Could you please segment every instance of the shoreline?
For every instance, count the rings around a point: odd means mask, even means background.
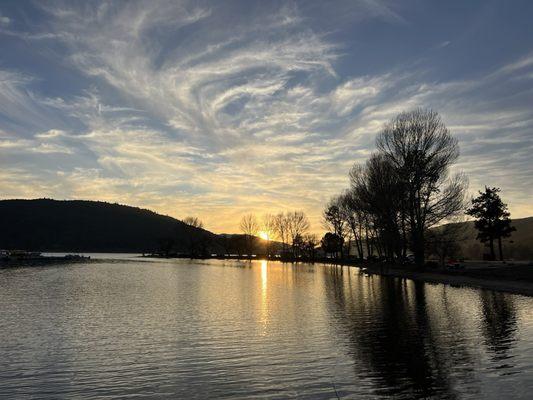
[[[210,259],[226,260],[257,261],[265,260],[286,263],[300,263],[321,264],[325,266],[339,266],[356,267],[360,269],[363,274],[374,275],[418,281],[437,284],[484,289],[533,297],[533,265],[529,264],[517,265],[503,265],[494,267],[478,269],[467,269],[453,272],[444,270],[428,270],[424,271],[416,270],[412,267],[399,266],[397,265],[368,263],[355,260],[340,260],[319,258],[312,260],[285,258],[249,257],[219,257],[191,258],[193,260]],[[39,266],[48,264],[52,262],[72,262],[89,261],[90,257],[54,257],[47,256],[34,259],[0,260],[0,269],[18,264]],[[157,256],[153,255],[138,256],[141,258],[181,259],[189,258],[185,256],[171,257]]]
[[[375,275],[414,280],[438,284],[445,284],[453,286],[469,287],[481,289],[485,289],[533,297],[533,282],[518,280],[504,279],[492,277],[481,277],[469,275],[468,272],[463,272],[450,274],[445,272],[434,272],[403,270],[392,267],[382,267],[370,266],[361,268],[364,273],[371,275]],[[533,275],[533,266],[531,268]]]
[[[391,277],[395,278],[408,279],[430,283],[484,289],[533,297],[533,265],[525,264],[518,266],[502,265],[485,269],[469,270],[468,269],[455,272],[440,270],[421,271],[415,270],[411,267],[403,267],[395,265],[379,264],[370,264],[356,260],[341,260],[318,258],[314,260],[308,260],[285,258],[249,257],[222,257],[207,257],[202,259],[237,260],[247,261],[262,260],[295,263],[304,263],[321,264],[327,266],[333,265],[338,266],[357,267],[365,274]],[[518,272],[519,279],[513,276],[513,272]],[[172,258],[190,258],[188,257],[168,257]]]

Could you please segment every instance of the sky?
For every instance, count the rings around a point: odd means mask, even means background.
[[[212,232],[237,232],[241,215],[249,213],[261,214],[296,209],[307,212],[314,231],[321,231],[321,212],[328,199],[348,186],[348,171],[354,163],[363,163],[375,148],[375,137],[385,123],[400,112],[422,107],[437,110],[452,134],[458,138],[462,156],[452,169],[468,174],[472,194],[486,186],[499,186],[514,218],[533,216],[533,2],[528,0],[434,1],[419,0],[281,1],[244,1],[47,2],[9,1],[0,2],[0,198],[41,198],[102,200],[147,208],[173,217],[198,216]]]

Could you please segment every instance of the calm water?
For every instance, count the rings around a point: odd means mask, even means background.
[[[533,391],[533,298],[486,291],[359,275],[359,269],[260,262],[114,260],[72,265],[0,269],[0,398],[130,398],[136,395],[151,398],[379,398],[530,398]]]

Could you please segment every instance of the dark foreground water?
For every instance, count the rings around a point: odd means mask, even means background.
[[[113,260],[70,265],[0,269],[0,398],[188,398],[413,398],[532,399],[533,390],[533,298],[478,290],[359,275],[359,269],[259,262]]]

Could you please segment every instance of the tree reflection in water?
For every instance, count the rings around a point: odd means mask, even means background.
[[[426,398],[432,396],[451,399],[458,398],[456,389],[459,384],[472,395],[478,392],[473,366],[474,356],[466,328],[461,326],[461,316],[456,308],[447,304],[448,296],[445,291],[436,296],[428,297],[428,287],[425,283],[375,276],[369,277],[352,273],[343,273],[337,268],[329,268],[324,276],[331,314],[335,319],[335,323],[349,339],[357,375],[363,379],[372,381],[376,395],[410,398]],[[439,289],[435,286],[431,289],[433,294]]]
[[[504,360],[511,357],[509,351],[513,345],[517,328],[516,323],[516,311],[512,300],[510,296],[504,293],[483,290],[480,294],[483,318],[482,323],[485,340],[488,349],[493,355],[493,360]]]

